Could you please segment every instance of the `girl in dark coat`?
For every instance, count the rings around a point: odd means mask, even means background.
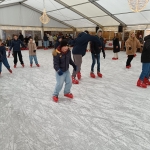
[[[115,36],[113,39],[113,46],[114,58],[113,56],[112,60],[118,60],[118,52],[120,52],[120,47],[118,34],[117,32]]]

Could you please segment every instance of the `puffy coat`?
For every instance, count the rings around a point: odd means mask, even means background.
[[[35,43],[30,43],[29,41],[28,45],[29,51],[29,55],[32,56],[36,55],[36,52],[33,51],[37,49],[37,48]]]
[[[113,51],[114,53],[118,53],[120,50],[120,48],[119,39],[115,37],[113,39]],[[118,47],[118,48],[115,47],[119,46]]]
[[[136,37],[132,38],[131,36],[134,31],[131,31],[129,35],[129,37],[126,42],[125,44],[126,46],[126,54],[129,55],[134,55],[136,52],[138,47],[139,49],[141,46],[140,42],[139,41]],[[130,49],[131,47],[131,51]]]
[[[141,56],[141,62],[144,63],[150,63],[150,35],[149,35],[145,37],[144,40],[145,41],[143,49]]]
[[[83,32],[79,34],[77,38],[76,38],[74,42],[75,42],[74,45],[72,52],[73,54],[80,55],[84,56],[86,52],[87,45],[89,41],[98,43],[98,44],[100,48],[101,44],[98,38],[94,36],[92,36],[84,32]]]
[[[21,40],[17,39],[19,40],[13,40],[11,44],[10,51],[13,47],[13,51],[20,51],[20,45],[22,45],[22,47],[26,47]]]
[[[4,46],[0,46],[0,62],[2,62],[6,57],[6,48]]]
[[[60,49],[60,47],[57,48],[57,49],[53,51],[53,59],[54,69],[57,71],[60,69],[64,72],[68,70],[69,68],[69,64],[75,67],[75,65],[71,57],[71,53],[69,49],[68,50],[66,53],[62,53]]]

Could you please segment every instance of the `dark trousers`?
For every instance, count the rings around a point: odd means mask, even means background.
[[[94,67],[97,60],[97,71],[100,72],[100,54],[91,54],[92,56],[92,60],[91,71],[94,72]]]
[[[36,43],[36,46],[38,46],[38,42],[34,42]]]
[[[18,61],[17,56],[18,55],[20,63],[23,64],[24,64],[22,57],[21,51],[14,51],[14,64],[17,64]]]
[[[144,78],[147,78],[148,80],[150,73],[150,63],[143,63],[142,66],[142,71],[140,76],[140,80],[142,80],[143,82]]]
[[[133,60],[134,56],[135,55],[128,55],[128,60],[127,58],[126,66],[129,66],[130,65],[132,60]]]

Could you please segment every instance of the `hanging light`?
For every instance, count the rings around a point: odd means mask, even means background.
[[[50,21],[50,19],[47,14],[46,12],[45,5],[45,0],[43,0],[43,5],[44,7],[43,11],[43,15],[39,18],[41,22],[41,23],[46,24]]]
[[[132,11],[137,12],[139,12],[143,10],[146,6],[149,1],[150,0],[128,0],[129,5]]]
[[[0,0],[0,3],[4,2],[6,0]]]

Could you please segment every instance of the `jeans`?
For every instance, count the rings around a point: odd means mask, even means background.
[[[15,51],[13,52],[14,56],[14,64],[17,64],[18,60],[17,57],[17,53],[21,64],[24,64],[22,57],[21,51]]]
[[[72,86],[72,83],[70,73],[68,69],[67,71],[62,74],[64,75],[59,76],[57,72],[56,73],[56,81],[57,81],[53,95],[54,96],[58,96],[60,91],[61,91],[62,88],[64,83],[65,83],[64,94],[70,93],[70,90]]]
[[[95,54],[91,54],[92,56],[92,60],[91,71],[94,72],[94,67],[97,60],[97,71],[100,72],[100,54],[96,54],[95,56]]]
[[[30,64],[33,64],[33,58],[35,62],[35,64],[38,64],[37,57],[36,55],[31,56],[33,55],[31,55],[29,56]]]
[[[145,77],[148,78],[149,78],[150,72],[150,63],[143,63],[142,66],[142,71],[140,76],[140,80],[142,80],[143,81]]]
[[[0,61],[0,72],[2,72],[2,63],[3,63],[5,67],[9,70],[10,68],[10,66],[6,57],[1,63]]]
[[[77,67],[77,71],[73,70],[72,76],[75,77],[76,77],[76,75],[79,71],[80,73],[82,61],[82,55],[78,55],[74,54],[73,55],[74,62]]]
[[[135,55],[128,55],[128,60],[127,58],[126,66],[129,66],[130,65],[132,60],[133,60],[134,56]]]
[[[47,48],[48,48],[49,44],[49,41],[44,41],[44,47]]]

